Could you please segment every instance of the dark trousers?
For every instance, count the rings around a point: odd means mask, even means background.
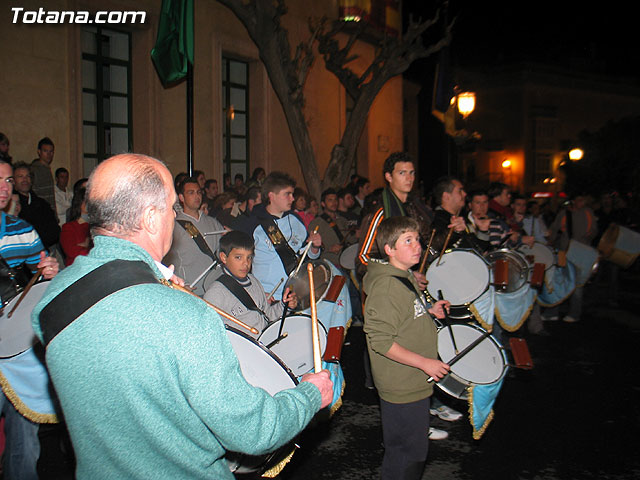
[[[385,450],[382,463],[381,476],[382,480],[419,480],[422,476],[428,452],[428,441],[430,397],[413,403],[396,404],[380,400],[383,439]]]

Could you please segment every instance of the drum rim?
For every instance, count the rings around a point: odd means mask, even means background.
[[[523,280],[521,285],[513,291],[503,291],[499,289],[496,289],[496,294],[501,295],[506,295],[516,293],[529,286],[529,280],[532,269],[524,254],[515,249],[501,248],[486,253],[485,256],[490,256],[496,253],[504,253],[507,257],[516,258],[518,259],[524,275],[521,276]]]
[[[494,335],[490,334],[485,338],[492,340],[491,341],[497,348],[503,361],[503,367],[500,376],[496,379],[490,382],[474,382],[464,379],[454,372],[450,371],[447,376],[453,375],[455,379],[468,386],[475,385],[487,385],[495,383],[501,380],[506,374],[508,367],[508,359],[506,353],[506,348],[496,339]],[[489,331],[479,326],[469,323],[456,323],[451,325],[453,327],[459,326],[467,328],[471,328],[483,334]],[[448,328],[445,325],[437,330],[438,335],[442,329]],[[440,352],[438,352],[438,356],[440,357]]]
[[[316,298],[316,305],[325,298],[326,295],[330,288],[333,279],[335,275],[331,268],[332,264],[327,259],[321,258],[311,259],[304,263],[298,272],[298,274],[303,271],[303,267],[308,263],[312,263],[315,269],[317,264],[324,264],[327,268],[330,275],[330,279],[328,284],[325,290],[322,295]],[[296,272],[294,269],[287,277],[287,279],[283,287],[283,292],[288,287],[291,281],[292,277]],[[311,306],[304,308],[296,311],[304,311]],[[300,308],[299,304],[296,308]]]
[[[254,344],[258,347],[264,352],[275,360],[285,371],[294,382],[294,387],[298,385],[299,383],[297,379],[291,370],[276,354],[250,335],[238,329],[231,326],[225,324],[225,329],[234,333],[248,340]]]
[[[551,263],[547,266],[545,263],[545,272],[555,267],[556,260],[555,255],[553,248],[541,242],[536,241],[535,240],[534,245],[540,245],[547,250],[551,252]],[[526,247],[533,251],[533,247],[528,247],[527,245],[523,244],[519,246],[518,246],[516,250],[520,251],[523,247]],[[541,263],[543,262],[539,262],[537,263]]]
[[[470,253],[479,258],[484,262],[487,267],[488,276],[488,280],[486,285],[484,289],[477,297],[472,300],[468,302],[456,304],[451,304],[452,307],[467,307],[471,305],[488,291],[491,286],[490,264],[486,260],[483,256],[477,253],[474,249],[460,248],[446,250],[443,256],[455,252],[465,252]],[[436,300],[433,296],[429,291],[428,285],[427,283],[426,291],[429,298]],[[425,272],[425,278],[430,266],[435,262],[431,262],[431,263],[427,268]],[[472,318],[470,317],[462,317],[465,318]]]

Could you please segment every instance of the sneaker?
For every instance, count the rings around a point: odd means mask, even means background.
[[[462,418],[463,414],[445,405],[438,406],[440,407],[430,409],[430,414],[436,416],[441,419],[446,421],[453,422],[458,420]]]
[[[429,440],[437,441],[446,439],[450,435],[446,431],[430,427],[429,429],[428,436]]]
[[[569,315],[566,315],[563,319],[564,322],[569,323],[575,323],[579,321],[579,320]]]
[[[558,315],[554,315],[548,316],[542,315],[541,317],[543,321],[557,321],[559,320],[559,316]]]

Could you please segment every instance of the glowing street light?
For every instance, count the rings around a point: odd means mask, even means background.
[[[575,148],[571,150],[570,150],[568,156],[569,154],[569,159],[572,161],[578,161],[582,159],[584,154],[583,150],[579,148]]]
[[[459,113],[465,118],[474,111],[475,107],[475,93],[471,92],[462,92],[457,95],[457,99],[458,109]]]
[[[511,167],[511,161],[509,159],[505,159],[501,164],[502,168],[507,169]]]

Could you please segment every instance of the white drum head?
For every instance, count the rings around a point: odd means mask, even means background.
[[[283,390],[295,387],[297,382],[286,366],[270,351],[265,348],[252,338],[246,334],[226,325],[227,334],[233,348],[239,361],[242,372],[247,382],[256,387],[261,388],[271,395],[273,395]]]
[[[50,282],[44,282],[33,285],[24,297],[9,319],[8,315],[19,300],[22,294],[19,294],[10,301],[4,309],[0,318],[0,357],[4,358],[14,356],[27,350],[38,341],[33,330],[31,322],[31,313],[44,294]]]
[[[459,360],[451,368],[451,372],[469,384],[488,384],[496,382],[503,376],[506,365],[506,359],[502,348],[492,336],[488,336]],[[463,324],[452,324],[451,328],[458,351],[461,351],[484,334],[485,330],[471,325]],[[438,352],[442,362],[448,363],[456,354],[448,328],[444,327],[438,331]]]
[[[555,265],[555,256],[553,250],[549,247],[543,244],[538,242],[534,242],[533,246],[531,247],[524,244],[518,247],[518,251],[522,253],[525,257],[530,255],[534,257],[534,263],[543,263],[545,266],[545,270],[548,270]]]
[[[490,279],[490,270],[485,260],[474,252],[463,250],[455,250],[443,255],[439,265],[436,259],[429,266],[426,273],[427,287],[428,294],[434,299],[438,299],[438,290],[442,291],[444,299],[449,301],[453,305],[469,304],[478,298],[488,287]]]
[[[284,362],[296,377],[307,373],[314,368],[312,334],[312,325],[310,316],[304,315],[293,315],[285,318],[282,334],[287,336],[271,347],[267,347],[277,339],[281,323],[281,319],[269,326],[263,331],[258,340]],[[327,331],[320,321],[318,321],[318,330],[321,352],[323,356],[326,347],[327,337]]]
[[[353,244],[343,250],[341,254],[339,259],[340,265],[344,268],[348,270],[354,270],[356,267],[355,261],[359,251],[359,244]]]

